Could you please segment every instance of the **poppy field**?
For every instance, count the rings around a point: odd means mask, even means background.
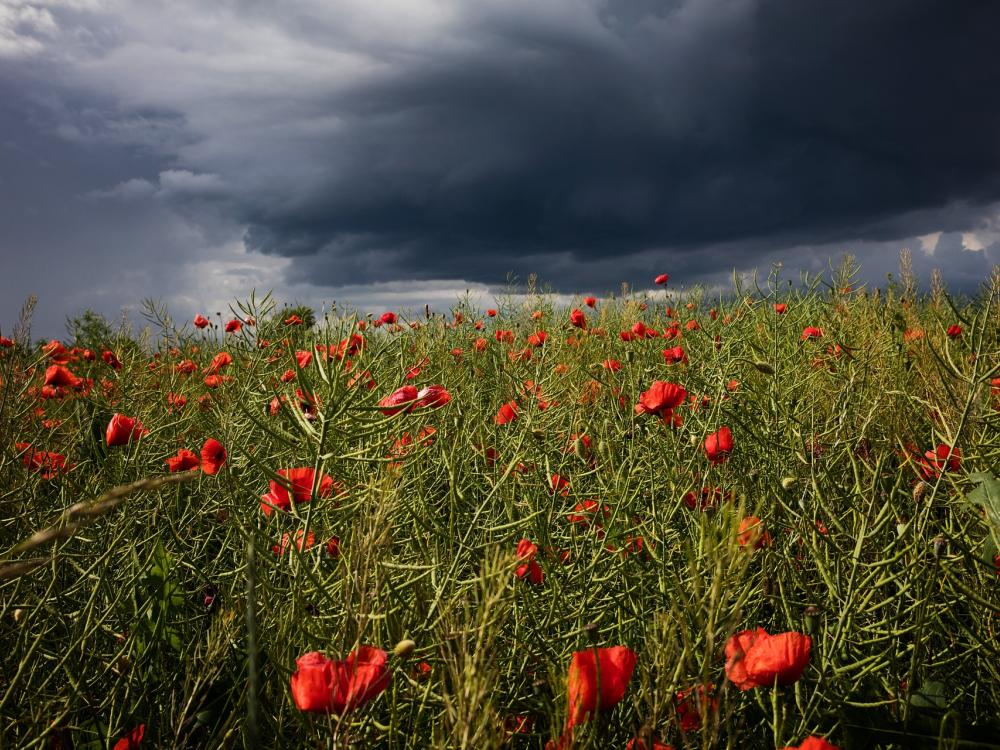
[[[660,275],[648,291],[573,298],[568,305],[533,287],[488,307],[466,298],[447,311],[403,310],[374,314],[282,308],[267,295],[179,322],[150,302],[146,330],[37,341],[29,337],[30,309],[0,337],[0,746],[15,748],[630,748],[1000,748],[1000,277],[985,280],[976,297],[952,297],[936,281],[925,294],[907,276],[878,290],[859,284],[848,262],[830,277],[792,286],[774,269],[766,280],[713,297]]]

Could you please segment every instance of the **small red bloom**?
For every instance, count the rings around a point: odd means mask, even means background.
[[[117,370],[122,368],[123,366],[115,354],[109,350],[104,350],[102,353],[102,360],[108,365]]]
[[[518,407],[516,401],[509,401],[502,405],[494,418],[494,422],[499,425],[503,425],[515,421],[518,417]]]
[[[781,315],[785,314],[787,310],[787,303],[776,303],[772,306],[776,314]]]
[[[823,337],[824,333],[822,329],[808,325],[803,331],[800,339],[804,341],[806,340]]]
[[[62,365],[53,364],[46,369],[44,383],[47,386],[72,388],[76,388],[81,383],[81,379],[73,374],[69,369]]]
[[[402,411],[407,411],[412,408],[413,404],[418,398],[418,390],[415,386],[407,385],[396,390],[379,401],[378,405],[386,416],[392,416]]]
[[[311,466],[291,469],[281,469],[276,473],[286,481],[271,480],[269,484],[269,492],[261,497],[261,509],[268,518],[273,513],[275,508],[282,510],[288,510],[293,502],[300,503],[309,502],[312,498],[312,489],[316,474]],[[323,474],[317,486],[316,496],[322,498],[330,497],[336,489],[340,491],[332,477]],[[289,484],[291,489],[291,495],[289,495]]]
[[[586,329],[587,325],[586,315],[580,309],[573,309],[570,315],[570,322],[572,326],[582,329]]]
[[[116,413],[110,420],[106,430],[106,442],[109,447],[122,446],[140,438],[148,432],[138,419]]]
[[[591,308],[595,308],[597,300],[594,296],[588,296],[584,298],[584,304]]]
[[[196,327],[200,329],[203,329],[209,325],[209,319],[199,313],[194,317],[193,322]]]
[[[737,534],[737,538],[738,544],[742,547],[752,546],[755,550],[771,544],[771,537],[764,527],[761,519],[755,516],[749,516],[742,519]]]
[[[305,324],[302,318],[296,314],[292,314],[282,322],[286,326],[301,325]]]
[[[392,675],[387,665],[389,655],[380,649],[362,644],[343,661],[332,661],[319,652],[308,652],[296,660],[296,670],[291,677],[290,687],[294,703],[300,711],[309,712],[344,714],[358,708],[376,697],[390,685]]]
[[[658,285],[662,285],[666,284],[669,280],[669,275],[664,273],[657,276],[654,281]]]
[[[794,683],[801,677],[809,660],[812,639],[807,635],[791,631],[770,636],[762,627],[753,631],[747,630],[734,634],[726,644],[725,653],[727,658],[726,673],[730,681],[741,691],[759,687],[769,687],[775,684],[786,685]]]
[[[224,329],[226,333],[234,333],[240,331],[242,327],[242,323],[237,319],[235,318],[228,321],[225,325]]]
[[[954,325],[949,326],[946,333],[949,338],[953,339],[957,338],[961,336],[963,330],[961,326],[956,324],[952,324]]]
[[[733,440],[730,428],[724,426],[716,432],[709,435],[704,442],[704,450],[710,462],[714,464],[718,464],[726,461],[733,448]]]
[[[568,705],[567,728],[589,721],[597,710],[604,711],[612,708],[620,702],[624,696],[633,673],[637,659],[636,654],[628,648],[621,645],[609,648],[590,649],[573,653],[567,677]]]
[[[192,470],[201,464],[199,458],[194,452],[183,448],[178,450],[177,455],[166,459],[165,463],[170,473]]]
[[[384,324],[391,325],[397,323],[397,317],[396,313],[390,311],[386,311],[381,315],[379,320]]]
[[[527,577],[530,582],[535,585],[541,585],[544,581],[544,572],[538,564],[535,558],[538,551],[538,547],[527,539],[522,537],[517,546],[516,555],[518,559],[524,561],[515,571],[516,576],[520,579]]]
[[[840,750],[840,748],[830,743],[823,738],[815,736],[810,736],[803,741],[798,747],[791,746],[787,746],[782,750]]]
[[[139,724],[125,735],[118,739],[111,750],[140,750],[145,728],[144,724]]]
[[[497,313],[497,309],[488,309],[486,313],[488,317],[496,317]]]
[[[218,473],[222,466],[226,463],[227,457],[227,453],[223,445],[213,438],[209,438],[204,444],[201,450],[201,458],[200,463],[202,470],[205,474],[214,475]]]

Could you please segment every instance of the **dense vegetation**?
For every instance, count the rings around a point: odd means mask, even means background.
[[[153,332],[134,338],[89,317],[74,327],[72,341],[31,344],[26,319],[0,343],[0,744],[6,747],[523,747],[632,748],[785,747],[817,734],[842,748],[929,746],[958,737],[1000,748],[1000,587],[996,560],[1000,515],[1000,317],[1000,275],[986,281],[978,298],[955,301],[939,286],[919,295],[909,277],[878,292],[855,284],[849,262],[825,284],[785,285],[775,268],[765,285],[710,299],[701,292],[625,294],[561,307],[537,292],[501,300],[495,315],[465,301],[448,313],[357,317],[339,311],[313,322],[266,299],[237,304],[231,316],[177,327],[152,305]],[[373,660],[346,693],[319,695],[296,660],[312,651],[338,661],[359,648]],[[751,666],[754,629],[797,640],[771,639],[775,671]]]

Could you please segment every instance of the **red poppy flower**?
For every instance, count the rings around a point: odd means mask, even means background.
[[[759,687],[769,687],[775,684],[786,685],[794,683],[801,677],[809,660],[812,639],[807,635],[791,631],[770,636],[763,628],[735,633],[726,644],[725,653],[727,658],[726,673],[730,681],[741,691]]]
[[[125,735],[118,739],[111,750],[139,750],[141,746],[141,742],[143,738],[145,728],[144,724],[139,724]]]
[[[592,524],[597,528],[602,528],[603,525],[601,521],[607,518],[610,514],[610,506],[604,505],[602,509],[598,502],[591,499],[587,499],[576,505],[573,512],[567,515],[568,522],[588,529]],[[595,521],[595,517],[600,516],[599,520]]]
[[[497,313],[497,309],[487,309],[486,313],[488,317],[496,317]]]
[[[102,353],[102,360],[108,365],[117,370],[122,368],[124,366],[113,352],[109,350],[104,350]]]
[[[733,440],[730,428],[724,426],[716,432],[711,434],[705,439],[704,446],[705,453],[711,463],[716,464],[725,462],[733,449]]]
[[[568,496],[570,487],[570,483],[566,478],[555,473],[550,476],[550,494],[554,495],[558,493],[563,496]]]
[[[0,336],[0,348],[10,348],[14,346],[15,342],[11,339],[6,337]]]
[[[588,296],[583,299],[585,305],[591,308],[593,308],[596,306],[597,298],[592,296]]]
[[[195,453],[187,449],[181,448],[176,455],[166,459],[165,463],[170,473],[192,470],[200,465],[200,459]]]
[[[803,741],[798,747],[791,746],[787,746],[782,750],[840,750],[840,748],[830,743],[823,738],[814,736],[810,736]]]
[[[410,385],[406,385],[386,396],[378,402],[378,405],[385,416],[392,416],[402,411],[408,411],[418,398],[418,389],[414,386]]]
[[[662,353],[666,364],[684,363],[683,364],[688,363],[688,358],[682,346],[676,346],[662,351]]]
[[[200,464],[203,472],[209,475],[214,475],[218,473],[222,466],[226,463],[227,457],[226,449],[215,438],[210,438],[205,441],[201,450],[201,460]]]
[[[229,365],[233,362],[233,358],[228,352],[222,351],[215,355],[208,366],[205,371],[206,374],[218,374],[221,370]]]
[[[240,331],[242,327],[242,323],[237,319],[235,318],[228,321],[225,325],[224,329],[226,333],[234,333]]]
[[[677,384],[661,381],[654,381],[649,389],[641,394],[639,403],[635,408],[636,414],[653,414],[669,419],[672,414],[672,410],[683,403],[687,395],[686,390]]]
[[[620,702],[624,696],[633,673],[637,659],[636,654],[629,648],[621,646],[574,651],[569,668],[567,681],[568,703],[567,729],[590,720],[595,711],[605,711],[612,708]]]
[[[620,371],[622,367],[621,363],[617,360],[613,359],[606,359],[600,364],[603,368],[608,370],[611,372],[616,372]]]
[[[652,745],[648,747],[640,737],[635,737],[626,744],[626,750],[673,750],[673,746],[662,742],[655,738],[651,739]]]
[[[268,518],[275,509],[288,510],[291,506],[292,501],[299,503],[309,502],[312,498],[311,492],[315,477],[315,473],[313,467],[302,467],[298,468],[278,470],[277,474],[285,479],[286,483],[275,480],[271,480],[269,484],[269,492],[261,497],[261,509]],[[329,497],[337,487],[335,481],[330,476],[323,474],[317,486],[316,496],[322,498]],[[290,497],[287,484],[290,484],[292,493]]]
[[[584,329],[587,327],[587,322],[585,314],[580,309],[573,309],[570,315],[570,321],[571,325],[577,328]]]
[[[945,444],[939,444],[936,449],[926,451],[923,458],[919,460],[920,470],[925,479],[937,478],[945,471],[958,471],[961,464],[961,451],[957,447],[953,448]]]
[[[800,339],[804,341],[807,340],[822,337],[824,334],[822,329],[808,325],[803,331]]]
[[[313,359],[313,353],[308,351],[300,350],[295,352],[295,358],[300,369],[305,369],[310,365]]]
[[[199,313],[194,317],[193,322],[196,327],[200,329],[203,329],[209,325],[209,319]]]
[[[473,345],[474,351],[481,352],[485,351],[488,346],[488,342],[486,338],[479,337],[474,341]]]
[[[296,314],[292,314],[282,322],[286,326],[301,325],[305,324],[302,318]]]
[[[274,555],[280,558],[284,556],[289,549],[293,539],[296,547],[301,552],[310,549],[315,545],[315,533],[311,531],[304,535],[300,528],[293,536],[287,532],[283,534],[279,543],[272,546],[272,551]]]
[[[503,425],[515,421],[518,417],[518,407],[516,401],[509,401],[502,405],[494,418],[494,422],[498,425]]]
[[[549,335],[544,331],[539,331],[528,335],[527,340],[528,344],[534,347],[539,347],[543,346]]]
[[[713,695],[715,685],[709,684],[707,688],[703,685],[699,685],[693,688],[678,691],[675,696],[675,703],[679,725],[684,732],[691,732],[699,730],[703,725],[706,714],[717,711],[718,701]]]
[[[122,446],[140,438],[148,432],[138,419],[117,413],[112,416],[106,430],[106,442],[109,447]]]
[[[772,306],[776,314],[781,315],[785,314],[787,310],[787,303],[776,303]]]
[[[539,585],[543,583],[545,574],[535,559],[536,555],[538,551],[538,547],[526,538],[522,538],[517,545],[516,554],[518,560],[524,560],[523,564],[517,567],[515,574],[520,579],[527,577],[530,582],[535,585]]]
[[[953,339],[957,338],[961,336],[963,330],[961,326],[956,324],[952,324],[954,325],[949,326],[946,333],[948,337]]]
[[[326,542],[326,551],[328,556],[335,559],[340,558],[340,540],[338,536],[333,536]]]
[[[771,544],[772,540],[762,523],[761,519],[755,516],[749,516],[742,519],[737,532],[737,538],[738,544],[742,547],[752,546],[755,550]]]
[[[197,366],[191,359],[186,359],[181,361],[174,366],[175,371],[180,374],[192,374],[197,370]]]
[[[662,285],[666,284],[669,280],[669,275],[664,273],[659,275],[654,279],[656,285]]]
[[[382,313],[379,319],[383,324],[391,325],[397,323],[397,317],[396,313],[389,311]]]
[[[47,386],[71,388],[76,388],[81,384],[81,379],[73,374],[69,369],[62,365],[53,364],[46,369],[44,383]]]
[[[452,398],[451,394],[441,385],[430,385],[423,388],[418,391],[416,400],[410,408],[411,411],[418,408],[439,408],[449,403]]]
[[[59,453],[46,451],[30,451],[30,443],[16,443],[15,448],[19,451],[27,450],[21,460],[25,468],[38,472],[43,480],[51,480],[70,468],[64,455]]]
[[[390,684],[392,675],[387,666],[388,654],[380,649],[362,644],[343,661],[332,661],[319,652],[306,653],[296,660],[296,670],[291,677],[290,687],[294,703],[300,711],[308,712],[344,714],[364,705],[384,691]]]

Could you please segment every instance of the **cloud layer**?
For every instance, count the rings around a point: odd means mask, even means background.
[[[852,250],[876,278],[892,265],[901,243],[923,249],[919,236],[938,235],[931,253],[917,253],[918,271],[948,259],[946,275],[955,285],[974,286],[1000,256],[1000,101],[992,94],[1000,84],[1000,5],[988,2],[946,3],[923,0],[849,0],[829,5],[770,0],[549,0],[413,0],[286,3],[98,0],[0,1],[0,93],[11,105],[0,117],[0,193],[11,210],[0,231],[4,262],[29,255],[0,293],[59,288],[60,306],[134,303],[141,295],[193,301],[206,292],[205,267],[306,298],[423,281],[502,285],[508,274],[536,272],[561,290],[607,290],[622,281],[647,285],[651,272],[666,269],[687,282],[717,283],[730,272],[783,259],[788,266],[817,269],[833,251]]]

